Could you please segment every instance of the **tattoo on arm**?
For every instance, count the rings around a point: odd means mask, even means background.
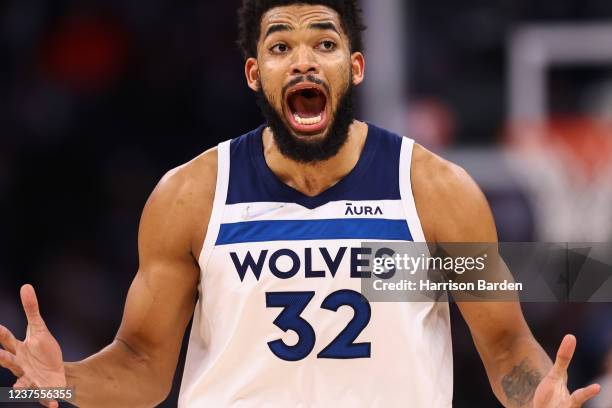
[[[522,406],[528,403],[532,400],[534,393],[542,378],[541,374],[535,369],[530,366],[528,360],[524,359],[520,364],[513,367],[512,371],[507,374],[502,378],[501,383],[505,394],[508,400]]]

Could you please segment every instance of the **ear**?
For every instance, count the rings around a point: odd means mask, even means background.
[[[258,62],[256,58],[251,57],[246,60],[245,65],[245,74],[248,86],[254,91],[258,91],[260,86],[260,80],[259,73]]]
[[[357,86],[363,82],[365,73],[365,59],[364,55],[360,52],[356,52],[351,55],[351,66],[353,81],[353,85]]]

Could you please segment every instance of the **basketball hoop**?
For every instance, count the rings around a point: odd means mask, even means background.
[[[598,182],[600,178],[609,179],[612,171],[612,121],[606,122],[584,117],[571,117],[554,119],[542,125],[516,125],[512,127],[507,141],[513,150],[529,154],[536,150],[542,150],[554,155],[563,162],[568,178],[580,183]]]
[[[513,173],[529,194],[536,216],[538,238],[553,241],[609,241],[612,237],[612,122],[606,122],[584,117],[570,117],[566,118],[556,118],[541,124],[516,124],[511,127],[506,140]]]

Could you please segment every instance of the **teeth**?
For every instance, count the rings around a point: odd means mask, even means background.
[[[304,125],[313,125],[319,123],[322,119],[321,115],[311,118],[302,118],[296,113],[294,113],[294,117],[297,123]]]

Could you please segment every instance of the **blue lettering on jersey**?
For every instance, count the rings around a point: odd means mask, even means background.
[[[236,253],[232,252],[230,254],[232,260],[242,282],[245,276],[248,269],[252,269],[258,281],[268,252],[269,251],[265,250],[260,252],[257,262],[255,262],[249,250],[243,262],[240,261]]]
[[[299,256],[293,251],[289,249],[281,249],[273,253],[270,258],[269,265],[270,270],[273,275],[280,279],[287,279],[293,277],[300,270],[301,262]],[[284,272],[279,269],[277,265],[278,259],[283,256],[287,256],[292,260],[291,267],[288,271]]]
[[[356,206],[351,203],[346,203],[347,206],[345,211],[345,215],[383,215],[383,212],[380,206],[373,207],[371,206]]]
[[[293,277],[302,269],[306,278],[325,278],[328,273],[334,278],[348,250],[350,249],[349,261],[350,265],[349,270],[350,278],[371,278],[371,272],[363,269],[369,268],[371,262],[365,257],[372,254],[371,248],[365,247],[340,247],[333,257],[327,248],[305,248],[303,253],[298,253],[293,250],[285,248],[274,251],[268,258],[269,250],[261,250],[255,257],[251,250],[247,251],[242,260],[236,252],[230,252],[230,256],[241,282],[245,279],[248,270],[250,270],[259,282],[266,260],[271,274],[279,279],[288,279]],[[318,252],[325,263],[325,268],[321,270],[313,270],[313,251]],[[394,250],[387,248],[381,248],[376,251],[375,257],[394,254]],[[288,258],[289,268],[281,269],[279,264],[281,258]],[[285,266],[287,259],[283,259]]]
[[[350,267],[350,274],[351,278],[369,278],[372,274],[369,272],[362,272],[358,269],[361,267],[369,267],[369,260],[360,258],[363,255],[367,255],[371,254],[371,248],[353,247],[355,248],[351,248]]]
[[[291,330],[298,335],[298,342],[292,345],[286,345],[281,338],[267,343],[274,355],[286,361],[297,361],[307,357],[314,348],[316,341],[316,335],[312,326],[301,315],[314,296],[315,292],[266,292],[266,308],[283,308],[273,323],[284,332]],[[343,330],[322,351],[317,354],[317,358],[336,359],[371,358],[371,342],[354,343],[371,319],[371,308],[367,298],[358,292],[350,290],[339,290],[328,295],[321,304],[321,308],[335,312],[342,306],[350,306],[354,312],[353,318]]]

